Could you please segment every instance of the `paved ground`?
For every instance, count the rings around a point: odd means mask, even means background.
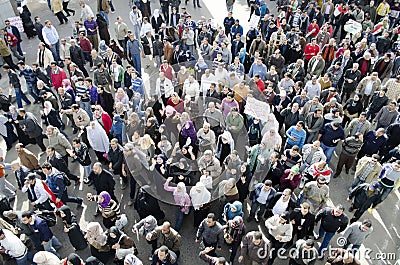
[[[374,232],[365,242],[365,247],[372,249],[371,257],[375,257],[375,253],[396,253],[396,259],[400,258],[400,246],[399,201],[400,195],[398,191],[391,194],[378,211],[374,211],[373,215],[364,214],[373,220]],[[194,242],[194,230],[191,224],[191,216],[181,229],[183,240],[182,254],[180,260],[180,264],[203,264],[197,257],[198,247]],[[213,17],[221,23],[226,14],[225,1],[204,0],[200,2],[203,8],[199,9],[194,9],[190,0],[188,10],[196,20],[202,15],[206,17]],[[345,201],[348,186],[351,182],[351,175],[342,175],[337,179],[333,179],[330,185],[332,203],[342,203],[348,208],[349,204]],[[40,16],[44,20],[49,19],[57,26],[58,21],[48,8],[45,0],[32,0],[27,3],[33,16]],[[122,211],[128,215],[129,227],[137,220],[138,216],[132,207],[127,206],[127,191],[122,194],[117,184],[117,193],[121,201]],[[117,11],[109,16],[111,23],[115,20],[117,15],[122,16],[126,23],[130,24],[128,14],[129,10],[127,1],[119,0],[113,0]],[[80,219],[83,229],[88,221],[95,220],[101,222],[100,218],[92,217],[96,206],[90,202],[81,210],[76,212]],[[244,27],[248,28],[247,22],[249,10],[245,0],[238,0],[234,8],[234,17],[239,18]],[[23,49],[26,53],[28,64],[36,60],[36,55],[38,39],[29,40],[23,35]],[[61,256],[65,256],[74,251],[70,245],[68,238],[62,232],[62,226],[56,226],[53,230],[64,245],[60,250]],[[147,259],[150,249],[143,239],[138,240],[134,237],[135,241],[139,248],[139,256],[146,264],[150,264]],[[61,38],[72,35],[72,27],[74,18],[70,18],[71,23],[57,27]],[[91,187],[81,185],[81,187],[74,189],[70,186],[69,194],[84,197],[87,192],[92,192]],[[26,210],[30,207],[27,198],[24,194],[19,194],[15,203],[16,208]],[[384,261],[373,260],[367,261],[363,259],[363,264],[377,265],[382,264],[399,264],[399,260],[393,259]],[[163,203],[161,205],[170,221],[174,221],[175,208]],[[75,18],[79,18],[79,8],[77,0],[72,0],[69,7],[78,11]],[[76,173],[82,173],[82,169],[75,163],[70,163],[70,169]],[[12,150],[7,153],[6,160],[11,161],[16,158],[16,151]],[[39,155],[40,150],[37,146],[28,146],[29,150]],[[37,105],[28,106],[27,110],[38,114]],[[248,230],[261,229],[254,222],[248,226]],[[3,77],[0,81],[0,87],[6,87],[8,80]],[[89,250],[76,252],[84,258],[89,255]],[[269,8],[273,13],[275,9],[275,2],[268,2]],[[96,10],[96,0],[88,1],[93,10]],[[146,78],[152,79],[154,70],[150,69]],[[275,264],[288,264],[288,261],[276,261]],[[152,9],[159,5],[152,0]],[[14,183],[13,175],[9,173],[9,179]],[[3,140],[0,145],[5,151],[5,144]],[[221,254],[228,256],[226,249]],[[67,129],[67,134],[72,135],[71,130]],[[111,34],[114,35],[113,31],[110,29]],[[322,261],[317,264],[324,264]],[[44,157],[40,157],[42,162]],[[332,164],[336,162],[336,157]],[[336,241],[335,237],[332,242]]]

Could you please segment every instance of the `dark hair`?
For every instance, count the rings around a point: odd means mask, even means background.
[[[207,216],[208,219],[212,219],[212,221],[216,221],[217,219],[214,213],[209,213]]]
[[[79,105],[75,104],[74,103],[71,107],[72,109],[76,109],[75,110],[80,108]]]
[[[28,218],[28,219],[32,217],[32,212],[30,211],[26,211],[22,213],[21,217],[24,218]]]
[[[253,239],[256,240],[261,240],[263,235],[262,232],[258,231],[255,231],[253,235]]]
[[[41,167],[43,169],[52,170],[52,165],[48,162],[44,162]]]
[[[81,143],[81,139],[77,137],[78,138],[74,138],[73,141],[74,143],[79,144]]]
[[[272,187],[272,183],[273,184],[271,180],[267,179],[264,183],[264,185],[271,187]]]
[[[169,252],[169,250],[167,246],[164,245],[162,246],[157,250],[160,252],[164,252],[162,253],[168,254]]]
[[[296,124],[301,125],[304,129],[304,122],[302,121],[300,121]]]
[[[372,228],[372,223],[370,219],[365,219],[362,223],[362,225],[364,225],[370,228],[371,226]]]
[[[55,150],[54,146],[49,146],[46,148],[52,151],[56,151]]]
[[[3,67],[3,69],[7,69],[8,70],[12,68],[7,64],[4,64]]]
[[[92,78],[88,77],[84,80],[90,83],[91,85],[93,82]]]

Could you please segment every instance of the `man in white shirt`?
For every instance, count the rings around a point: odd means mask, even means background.
[[[27,248],[21,240],[12,232],[6,229],[0,229],[0,246],[1,244],[0,253],[6,254],[10,256],[16,260],[17,265],[24,265],[28,264],[28,260],[32,261],[33,255],[32,253],[28,252]]]

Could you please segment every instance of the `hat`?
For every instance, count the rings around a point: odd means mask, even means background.
[[[294,166],[290,169],[290,173],[291,172],[295,174],[298,174],[300,169],[299,168],[296,164],[295,166]]]
[[[35,173],[29,173],[25,178],[25,180],[34,180],[37,176],[37,174]]]

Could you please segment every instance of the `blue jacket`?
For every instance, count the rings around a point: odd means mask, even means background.
[[[255,188],[255,190],[250,194],[250,198],[254,204],[255,201],[256,203],[256,201],[260,195],[262,188],[263,190],[264,184],[262,183],[258,183]],[[276,190],[273,188],[271,188],[270,192],[266,201],[266,205],[268,205],[269,201],[273,198],[276,193]]]
[[[41,218],[36,215],[33,215],[34,221],[33,225],[30,225],[30,228],[31,226],[33,232],[33,236],[41,242],[47,242],[53,237],[53,233],[52,232],[48,226],[45,220]]]

